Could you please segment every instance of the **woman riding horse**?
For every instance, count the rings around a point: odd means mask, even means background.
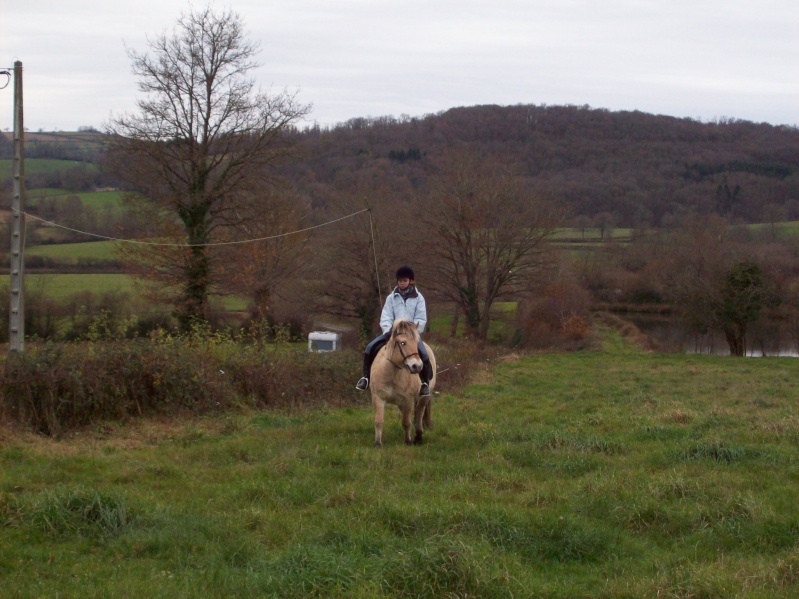
[[[362,391],[368,390],[371,373],[371,366],[377,353],[388,341],[393,323],[398,319],[405,319],[417,324],[419,334],[423,332],[427,320],[426,303],[424,298],[415,285],[414,271],[409,266],[401,266],[396,273],[397,285],[393,291],[387,298],[381,314],[380,326],[383,333],[368,344],[364,352],[363,375],[356,385],[356,389]],[[419,353],[423,363],[423,368],[419,374],[421,381],[420,397],[430,397],[429,381],[432,375],[432,368],[424,344],[419,344]]]

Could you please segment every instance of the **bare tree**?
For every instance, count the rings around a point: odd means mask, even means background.
[[[419,249],[430,254],[428,270],[433,276],[428,277],[437,295],[453,303],[464,317],[468,335],[481,339],[487,339],[492,305],[499,299],[516,297],[531,290],[547,264],[548,240],[555,232],[563,216],[551,206],[532,198],[518,177],[499,160],[480,156],[470,151],[455,150],[445,158],[418,213],[428,234]]]
[[[244,215],[240,225],[225,230],[222,235],[229,241],[220,247],[219,273],[215,278],[222,281],[227,292],[251,297],[255,308],[255,316],[259,319],[269,318],[275,298],[282,298],[282,292],[292,279],[302,276],[308,265],[308,233],[297,233],[308,224],[307,218],[310,210],[301,203],[293,191],[286,189],[273,189],[262,197],[259,209]],[[237,244],[237,240],[255,240]]]
[[[614,218],[609,212],[601,212],[594,217],[594,225],[599,231],[601,240],[604,241],[606,237],[611,238],[613,234],[614,224]]]
[[[388,223],[393,221],[384,211],[375,210],[355,217],[347,221],[346,225],[325,230],[323,246],[327,250],[319,257],[318,266],[323,270],[319,278],[321,287],[315,294],[319,300],[316,307],[321,312],[357,321],[361,338],[365,340],[371,340],[382,306],[381,301],[380,286],[391,282],[389,258],[392,254]],[[354,213],[364,208],[364,199],[376,191],[370,188],[360,188],[352,193],[343,193],[334,200],[336,209],[332,217]]]
[[[246,40],[241,16],[229,10],[217,14],[209,7],[181,14],[172,33],[148,38],[149,54],[128,50],[133,73],[139,77],[139,90],[146,96],[138,102],[138,114],[117,116],[106,127],[110,143],[108,164],[120,179],[154,205],[152,214],[169,229],[175,221],[181,224],[181,236],[188,248],[158,255],[163,263],[149,271],[181,287],[176,301],[178,317],[183,325],[205,316],[212,274],[212,255],[208,246],[214,239],[217,228],[240,224],[249,212],[240,207],[256,204],[268,180],[266,168],[275,164],[288,150],[282,134],[309,112],[310,106],[297,103],[296,96],[285,92],[273,95],[257,90],[248,74],[256,65],[257,44]]]

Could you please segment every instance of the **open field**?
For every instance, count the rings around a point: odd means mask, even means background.
[[[81,292],[88,291],[98,295],[109,294],[129,294],[133,299],[139,296],[132,276],[124,274],[100,273],[82,273],[80,274],[25,274],[27,289],[40,293],[45,297],[60,301]],[[246,309],[249,300],[240,297],[226,296],[220,300],[225,309],[231,311],[242,311]]]
[[[371,410],[365,396],[362,407],[287,412],[233,413],[205,419],[133,423],[126,427],[103,426],[57,441],[0,429],[0,575],[4,596],[159,597],[616,597],[796,597],[799,593],[799,453],[795,358],[744,359],[638,353],[609,332],[602,351],[567,354],[544,354],[508,359],[476,374],[475,383],[456,395],[444,393],[434,400],[434,426],[422,447],[404,447],[396,411],[387,412],[383,451],[372,448]]]
[[[25,159],[25,175],[49,174],[57,171],[75,167],[83,167],[92,172],[97,171],[97,167],[94,163],[80,161],[51,159]],[[10,178],[13,174],[13,159],[2,159],[0,162],[0,180]]]
[[[62,300],[69,296],[85,291],[90,291],[97,294],[114,293],[134,293],[133,279],[129,275],[121,274],[26,274],[26,284],[29,289],[41,290],[46,297],[58,300]]]
[[[35,256],[39,256],[70,261],[75,261],[79,259],[105,259],[110,260],[115,258],[115,252],[118,242],[112,241],[97,241],[91,242],[61,244],[53,244],[34,246],[26,248],[26,255]]]

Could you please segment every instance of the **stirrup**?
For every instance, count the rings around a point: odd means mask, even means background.
[[[355,388],[360,391],[364,391],[368,389],[369,385],[369,379],[366,377],[362,377],[356,384]]]
[[[421,396],[419,397],[428,397],[431,395],[429,385],[427,382],[422,382],[419,395]]]

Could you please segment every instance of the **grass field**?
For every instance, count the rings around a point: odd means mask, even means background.
[[[110,294],[129,294],[132,299],[138,298],[138,291],[131,276],[124,274],[98,273],[78,274],[26,274],[26,285],[29,292],[41,293],[45,297],[61,301],[80,292],[89,291],[97,295]],[[220,301],[225,310],[237,312],[244,311],[249,302],[246,298],[230,296],[224,296]]]
[[[383,451],[372,448],[371,409],[365,396],[361,408],[227,414],[201,420],[147,421],[121,428],[105,426],[57,441],[0,430],[0,580],[6,597],[417,597],[766,598],[799,596],[799,456],[795,358],[741,359],[700,356],[641,354],[609,332],[602,351],[567,354],[542,354],[506,360],[476,374],[475,383],[456,395],[444,394],[434,399],[434,424],[422,447],[404,447],[395,410],[387,414]]]
[[[113,259],[116,257],[114,251],[119,242],[109,241],[97,241],[92,242],[61,244],[54,244],[35,246],[26,248],[26,255],[37,256],[60,259],[67,261],[74,261],[82,258],[97,259]]]
[[[111,274],[101,273],[99,274],[26,274],[26,284],[29,289],[42,290],[45,296],[53,299],[60,300],[82,291],[91,291],[97,294],[114,293],[134,293],[133,280],[130,276],[122,274]]]
[[[97,167],[93,163],[69,160],[47,159],[25,159],[25,175],[31,175],[46,174],[74,167],[82,166],[91,172],[97,171]],[[10,178],[13,174],[13,159],[2,159],[0,162],[0,180]]]

